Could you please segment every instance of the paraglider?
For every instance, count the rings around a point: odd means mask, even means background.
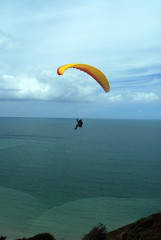
[[[80,70],[83,71],[88,74],[96,80],[101,86],[103,88],[105,92],[109,92],[110,90],[110,86],[108,81],[104,74],[98,69],[92,66],[86,64],[74,63],[72,64],[67,64],[62,66],[57,69],[57,73],[58,75],[62,75],[64,72],[66,70],[70,68],[75,68]]]
[[[86,64],[76,63],[70,63],[72,64],[67,64],[63,65],[57,69],[57,74],[59,75],[63,75],[64,71],[70,68],[75,68],[80,70],[83,71],[89,75],[99,83],[102,88],[103,88],[105,92],[109,92],[110,90],[110,86],[108,81],[104,74],[98,69],[92,66]],[[83,123],[82,119],[77,118],[77,124],[75,128],[76,130],[78,127],[82,127]]]

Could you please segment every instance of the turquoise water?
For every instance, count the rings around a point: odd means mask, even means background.
[[[4,235],[11,239],[31,236],[38,233],[45,232],[49,232],[53,234],[57,240],[78,240],[94,226],[99,222],[106,224],[108,232],[109,231],[119,227],[137,220],[142,217],[161,211],[161,121],[117,120],[94,120],[84,119],[84,124],[82,129],[74,130],[76,121],[72,119],[51,119],[17,118],[0,118],[0,235]]]

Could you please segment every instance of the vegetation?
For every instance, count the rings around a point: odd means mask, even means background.
[[[143,218],[136,222],[125,226],[111,232],[107,233],[106,240],[161,240],[161,213],[157,213],[145,218]]]
[[[0,240],[5,240],[7,238],[3,236],[2,237],[1,235]]]
[[[106,240],[106,236],[107,232],[106,230],[106,226],[101,223],[99,223],[98,226],[94,227],[88,234],[84,235],[85,236],[81,239],[84,240]]]
[[[29,238],[17,239],[18,240],[55,240],[55,239],[51,234],[47,233],[41,233],[43,234],[39,234]]]
[[[145,218],[143,218],[136,222],[125,226],[113,231],[107,233],[106,227],[104,224],[100,223],[95,227],[87,234],[83,236],[82,240],[161,240],[161,213],[157,213]],[[51,234],[47,233],[43,233],[29,238],[17,239],[18,240],[55,240],[55,239]],[[6,237],[2,236],[1,235],[0,240],[6,240]]]

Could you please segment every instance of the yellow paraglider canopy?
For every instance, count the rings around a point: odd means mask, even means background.
[[[86,64],[74,63],[72,64],[67,64],[62,66],[57,69],[57,71],[58,75],[62,75],[66,69],[71,68],[75,68],[80,70],[83,71],[88,74],[96,80],[101,86],[104,90],[105,92],[109,92],[110,90],[110,86],[108,81],[104,74],[99,70],[96,68],[92,66]]]

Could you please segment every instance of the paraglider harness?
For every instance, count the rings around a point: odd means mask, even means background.
[[[75,128],[76,130],[78,127],[82,127],[83,123],[82,119],[81,118],[77,118],[77,124]]]

